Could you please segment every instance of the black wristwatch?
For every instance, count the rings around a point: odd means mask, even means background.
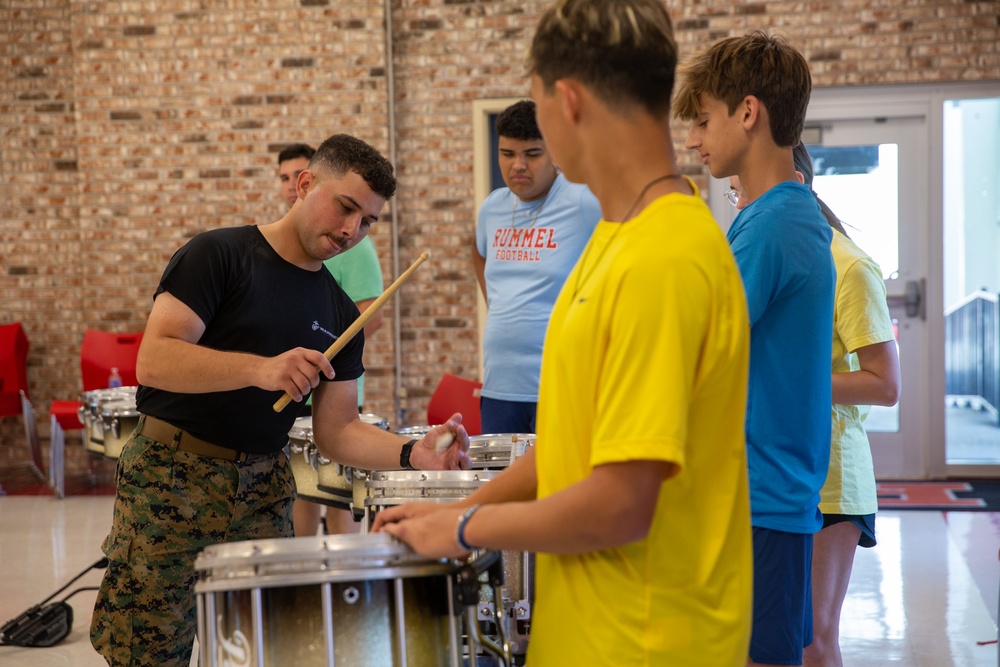
[[[415,439],[409,441],[402,446],[400,457],[400,468],[408,470],[417,470],[411,465],[410,460],[411,453],[413,446],[419,441]]]

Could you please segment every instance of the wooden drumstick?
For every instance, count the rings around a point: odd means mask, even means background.
[[[359,332],[361,331],[366,323],[374,314],[410,276],[421,264],[429,258],[429,253],[424,252],[358,317],[323,354],[329,361]],[[274,412],[281,412],[292,400],[291,395],[286,392],[273,406]]]

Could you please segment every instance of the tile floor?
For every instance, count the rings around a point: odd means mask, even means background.
[[[996,643],[997,633],[1000,533],[1000,513],[962,512],[882,511],[878,520],[879,546],[858,552],[854,575],[845,608],[842,630],[845,663],[852,667],[994,667],[998,664]],[[101,557],[100,544],[110,524],[113,498],[106,496],[81,496],[58,500],[50,496],[0,496],[0,623],[6,622],[48,596]],[[75,615],[72,633],[52,648],[0,647],[0,665],[7,667],[98,667],[104,663],[89,645],[88,626],[95,593],[87,590],[70,599]],[[67,590],[99,584],[101,572],[93,569]]]

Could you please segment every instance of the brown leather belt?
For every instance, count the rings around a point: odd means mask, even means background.
[[[195,437],[188,432],[173,425],[150,415],[143,415],[143,424],[139,430],[139,434],[159,442],[168,443],[176,442],[178,450],[212,458],[230,461],[243,462],[269,455],[265,454],[244,452],[220,446]]]

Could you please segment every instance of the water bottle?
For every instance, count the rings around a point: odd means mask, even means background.
[[[117,388],[122,386],[122,379],[120,375],[117,367],[112,367],[108,380],[108,388]]]

